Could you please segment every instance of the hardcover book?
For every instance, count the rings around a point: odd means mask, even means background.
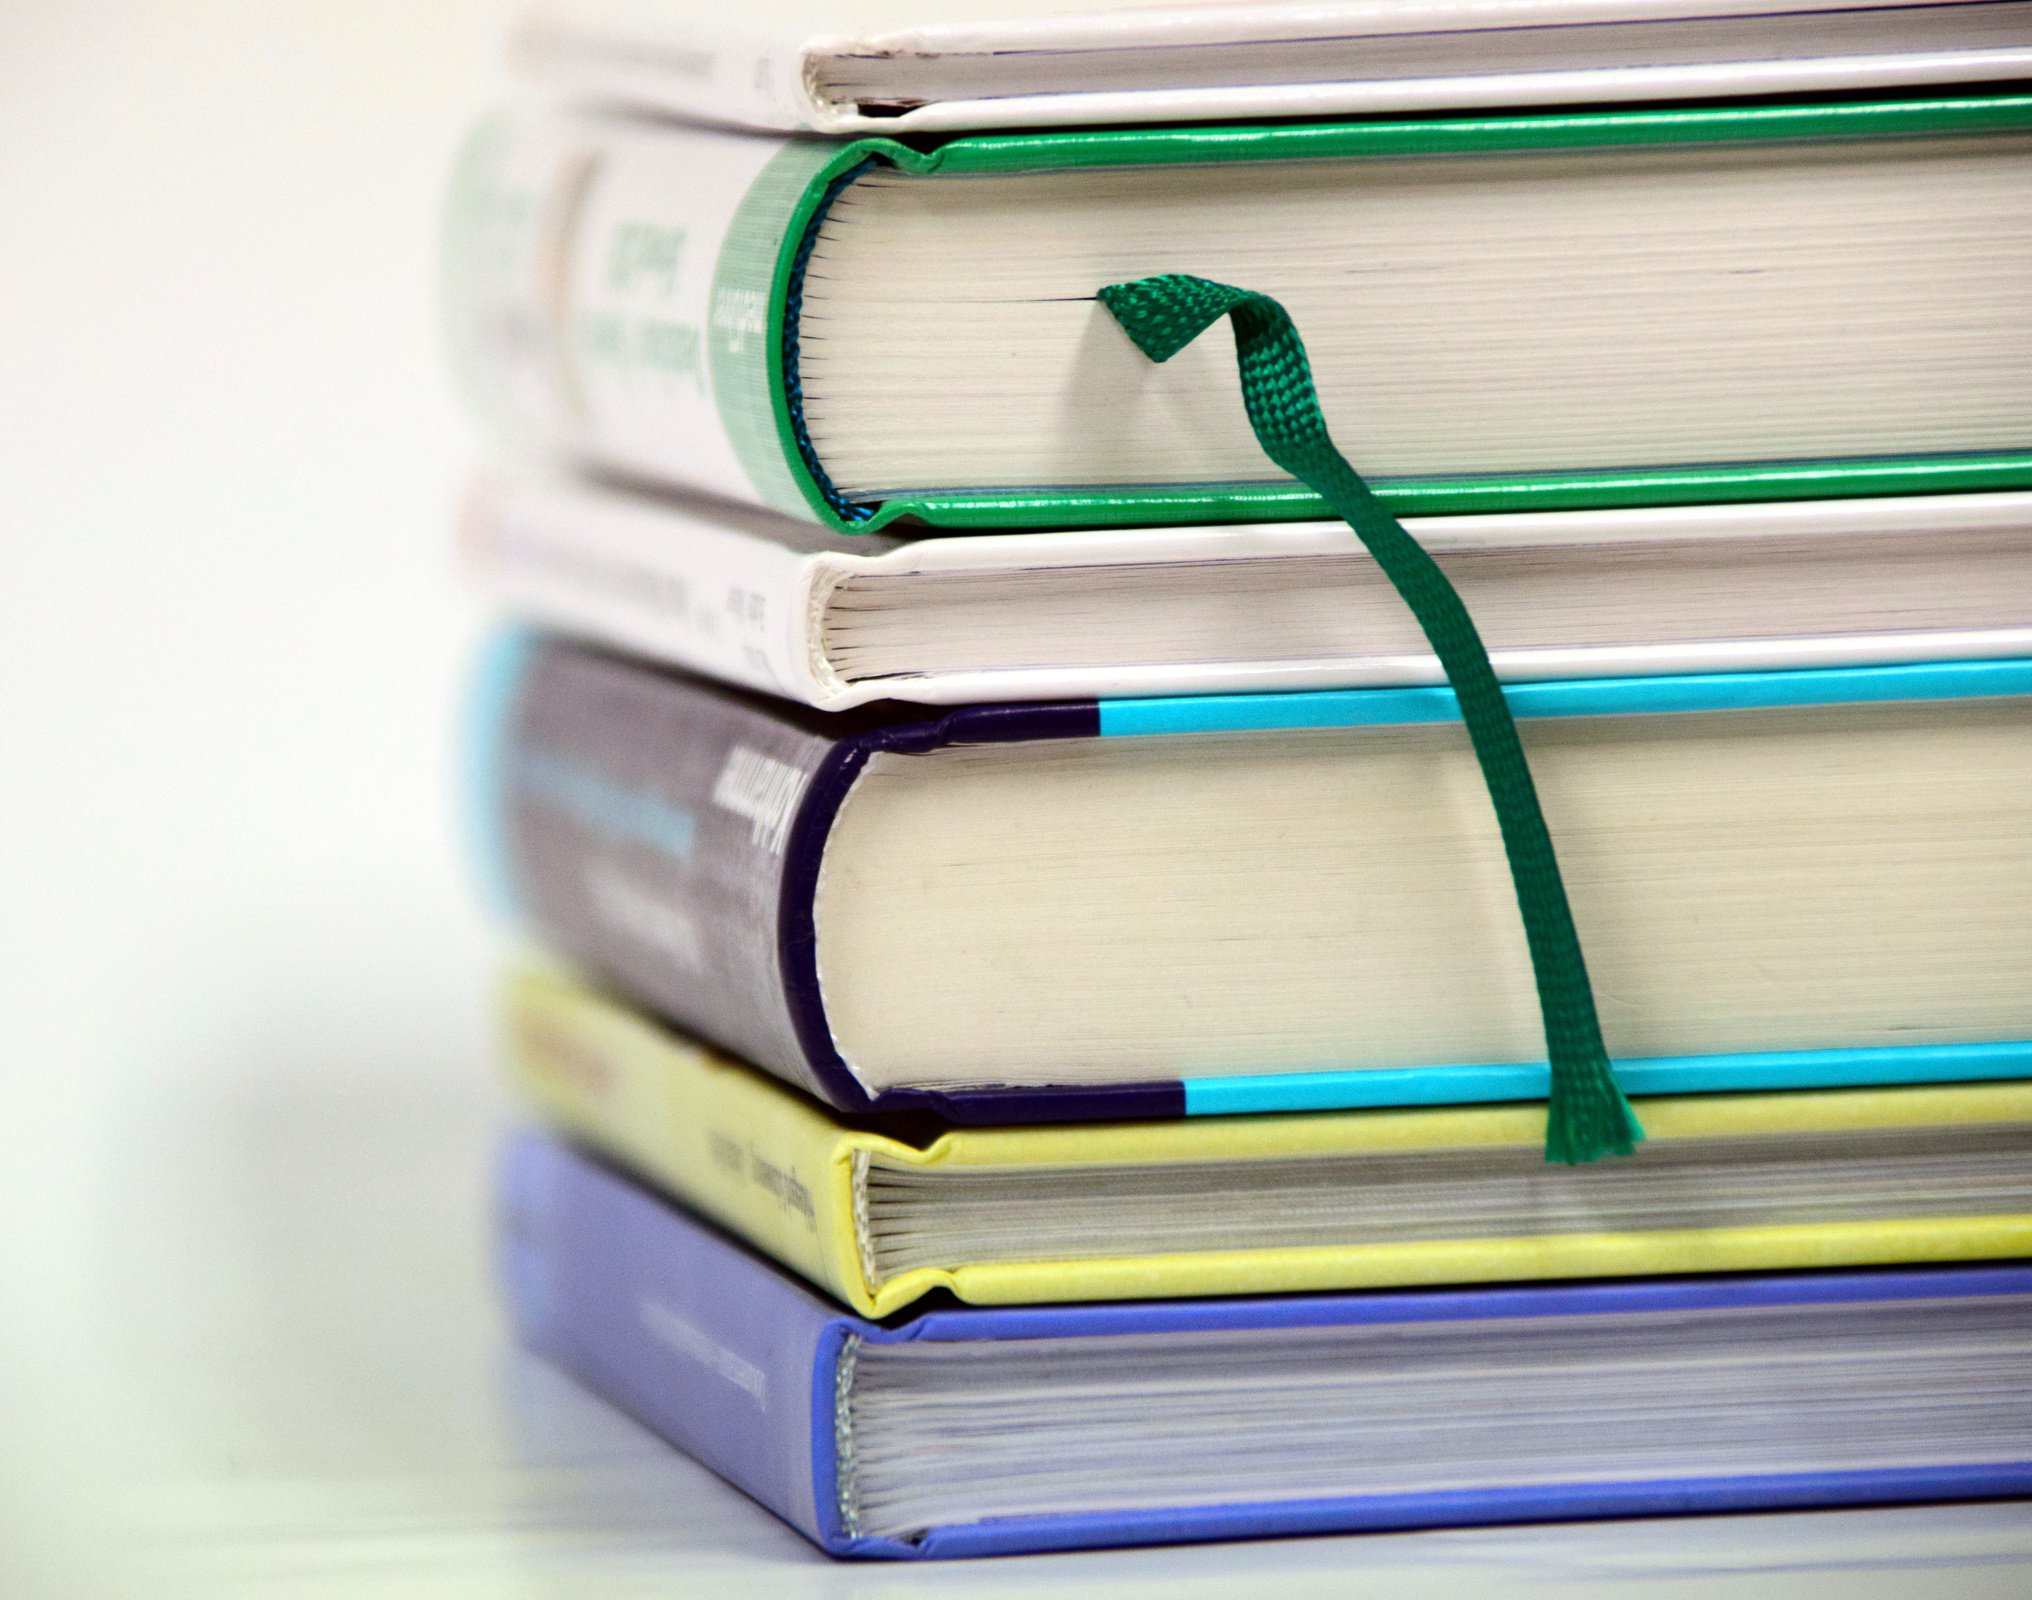
[[[902,133],[977,127],[1340,115],[1389,111],[1776,94],[2032,77],[2032,9],[2013,0],[1934,3],[1892,0],[1351,0],[1143,7],[1012,0],[750,0],[738,17],[704,22],[697,10],[665,0],[548,0],[531,8],[516,38],[516,62],[538,85],[567,94],[770,129]]]
[[[1305,1533],[2018,1495],[2032,1492],[2032,1271],[2018,1265],[1437,1291],[936,1311],[882,1323],[844,1313],[679,1210],[562,1147],[532,1136],[511,1145],[504,1166],[500,1256],[511,1312],[525,1342],[838,1556],[928,1558]]]
[[[978,530],[1319,519],[1324,502],[1267,463],[1245,419],[1231,357],[1212,339],[1154,366],[1094,300],[1101,287],[1160,273],[1190,273],[1272,295],[1302,328],[1328,421],[1356,468],[1398,513],[1419,514],[2010,488],[2032,485],[2032,95],[1981,98],[958,137],[926,149],[891,139],[788,140],[540,111],[490,120],[475,137],[453,186],[446,227],[446,299],[456,361],[475,404],[509,437],[611,470],[865,532],[899,521]]]
[[[855,712],[828,718],[573,645],[507,636],[483,676],[474,716],[474,827],[499,896],[561,953],[656,1012],[847,1111],[926,1109],[960,1122],[1104,1119],[1544,1098],[1543,1030],[1502,846],[1451,690],[1438,687]],[[1650,1094],[2010,1077],[2032,1070],[2032,804],[2032,660],[1509,685],[1624,1088]]]
[[[1640,1099],[1647,1140],[1629,1160],[1586,1172],[1542,1160],[1542,1111],[1520,1106],[1357,1112],[1015,1129],[883,1131],[843,1120],[771,1079],[564,978],[527,970],[507,990],[508,1055],[522,1096],[563,1132],[730,1230],[866,1316],[890,1316],[940,1289],[973,1304],[1067,1302],[2032,1256],[2032,1083]]]
[[[462,526],[468,566],[514,612],[592,642],[836,711],[881,699],[941,704],[1441,683],[1445,679],[1410,611],[1344,524],[1299,523],[896,538],[893,533],[845,536],[734,503],[651,497],[562,479],[491,473],[473,485]],[[1418,518],[1408,526],[1464,597],[1503,679],[1517,680],[1956,660],[2032,653],[2032,493],[2004,493]]]

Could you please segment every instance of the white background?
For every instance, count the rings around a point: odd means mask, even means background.
[[[493,90],[504,5],[481,0],[0,1],[0,1304],[0,1595],[606,1595],[987,1593],[1529,1595],[1732,1592],[1881,1596],[2032,1593],[2032,1533],[2022,1508],[1965,1508],[1336,1540],[989,1563],[937,1571],[834,1567],[737,1495],[509,1349],[487,1294],[485,1164],[500,1120],[485,1019],[491,937],[468,902],[457,853],[451,746],[460,673],[478,621],[460,595],[446,531],[468,438],[439,374],[432,303],[433,211],[461,125]]]
[[[0,0],[0,1191],[0,1594],[92,1593],[107,1562],[139,1593],[187,1565],[192,1592],[229,1593],[206,1564],[237,1551],[218,1576],[367,1579],[429,1497],[381,1487],[392,1472],[430,1482],[441,1507],[481,1492],[454,1479],[497,1458],[497,1338],[485,1301],[483,1180],[496,1115],[485,1043],[486,940],[456,857],[449,740],[472,623],[451,559],[447,517],[471,442],[440,375],[433,304],[434,210],[463,122],[493,91],[505,5],[467,0],[182,0],[173,4]]]

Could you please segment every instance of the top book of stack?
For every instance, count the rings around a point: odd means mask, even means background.
[[[2013,0],[1328,0],[1129,7],[1048,0],[750,0],[729,21],[706,24],[677,0],[549,0],[532,8],[517,38],[516,58],[528,77],[567,94],[741,127],[840,134],[948,132],[992,128],[1319,117],[1869,91],[2032,78],[2032,5]]]

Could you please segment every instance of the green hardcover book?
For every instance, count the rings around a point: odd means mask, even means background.
[[[1302,326],[1335,438],[1395,511],[1439,513],[1999,488],[2032,484],[2032,95],[1851,103],[959,137],[925,148],[885,139],[793,140],[542,111],[500,116],[478,131],[455,182],[447,229],[447,304],[458,361],[475,402],[511,435],[638,479],[750,501],[854,531],[906,520],[939,527],[1018,528],[1319,518],[1321,500],[1268,464],[1247,429],[1231,356],[1210,339],[1161,367],[1144,359],[1093,297],[1100,286],[1157,273],[1192,273],[1275,295]]]

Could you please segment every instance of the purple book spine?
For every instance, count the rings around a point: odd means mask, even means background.
[[[876,711],[827,717],[552,639],[506,637],[477,685],[471,733],[472,829],[495,898],[571,959],[640,1004],[849,1113],[928,1114],[972,1124],[1184,1116],[1183,1085],[1168,1082],[950,1091],[898,1088],[871,1095],[839,1055],[827,1020],[818,977],[815,900],[836,811],[874,753],[918,754],[948,744],[1098,737],[1098,708],[1093,702],[961,708],[932,718]]]
[[[511,903],[562,951],[654,1009],[811,1092],[837,1099],[840,1086],[814,1074],[792,1018],[779,956],[779,914],[786,855],[807,788],[835,745],[800,718],[685,678],[553,641],[538,641],[476,714],[487,725],[481,741],[491,749],[480,812]]]
[[[525,1134],[510,1141],[501,1164],[499,1238],[504,1292],[522,1342],[761,1502],[822,1547],[839,1543],[838,1513],[816,1475],[818,1463],[832,1460],[833,1375],[844,1333],[856,1325],[823,1302],[703,1229],[686,1225],[623,1180],[541,1135]]]

